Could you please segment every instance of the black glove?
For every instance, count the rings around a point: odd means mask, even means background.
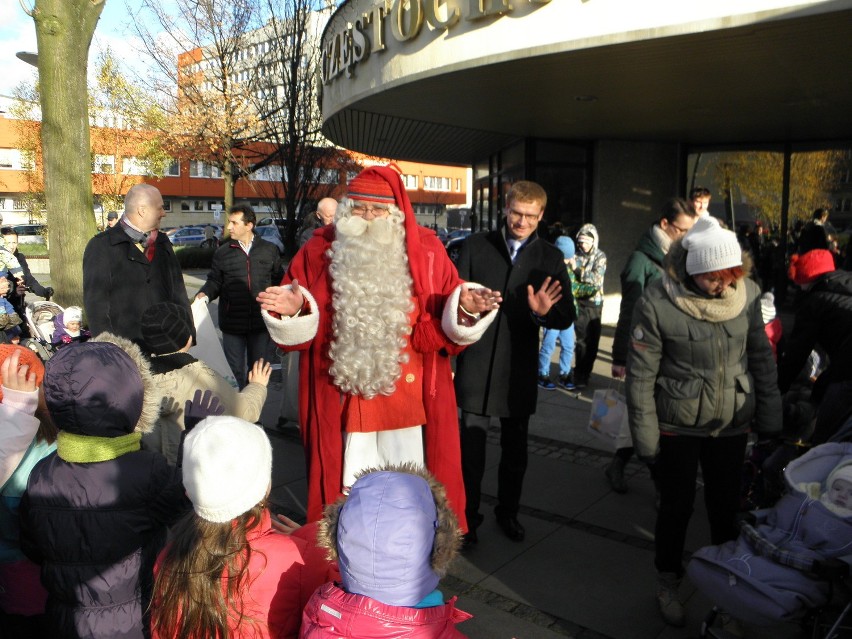
[[[185,432],[191,431],[200,421],[209,416],[216,416],[224,414],[224,406],[219,402],[219,398],[213,395],[211,390],[202,391],[197,389],[194,394],[193,400],[186,400],[185,405],[184,418]]]
[[[55,292],[53,288],[51,287],[46,287],[45,290],[45,299],[49,301],[53,296]]]

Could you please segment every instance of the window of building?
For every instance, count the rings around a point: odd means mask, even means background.
[[[164,174],[167,176],[180,176],[180,164],[178,160],[171,160],[166,168]]]
[[[418,176],[416,175],[404,174],[406,175],[402,175],[402,180],[404,185],[406,189],[411,190],[418,190]]]
[[[189,202],[185,201],[181,201],[181,211],[184,212],[189,212],[190,210],[190,206]]]
[[[199,212],[203,212],[205,209],[205,205],[204,201],[199,200],[195,200],[193,204],[194,204],[194,211]]]
[[[128,175],[148,175],[149,173],[146,165],[138,157],[134,157],[124,157],[122,160],[122,173]]]
[[[112,155],[106,155],[96,154],[93,156],[92,167],[92,173],[111,174],[115,174],[115,157]]]
[[[0,169],[22,170],[24,164],[21,151],[19,149],[9,148],[0,148]]]
[[[280,181],[282,177],[282,167],[277,165],[269,165],[259,169],[252,174],[252,179],[259,181]]]
[[[218,178],[222,177],[220,168],[211,164],[201,161],[194,160],[190,162],[190,168],[189,173],[191,177]]]
[[[337,184],[339,179],[339,175],[336,169],[315,168],[313,171],[313,181],[322,184]]]
[[[446,177],[430,176],[424,176],[424,187],[426,190],[441,191],[451,191],[451,185],[450,178]]]
[[[461,180],[462,179],[458,178],[456,180],[456,189],[454,189],[458,192],[461,191]]]
[[[165,199],[164,199],[163,203],[163,207],[164,211],[168,211],[167,212],[172,210],[172,205],[171,200]]]
[[[26,206],[25,200],[16,198],[12,200],[12,204],[13,210],[25,210]]]

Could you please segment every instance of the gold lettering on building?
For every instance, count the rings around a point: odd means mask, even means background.
[[[513,8],[508,0],[467,0],[468,4],[468,11],[466,16],[466,20],[473,21],[487,17],[500,15],[510,12]]]
[[[322,84],[328,84],[341,74],[351,78],[356,67],[373,53],[387,50],[387,40],[385,34],[385,22],[388,21],[393,39],[401,43],[416,39],[423,30],[424,20],[434,31],[450,30],[463,18],[468,22],[480,22],[487,18],[495,18],[512,12],[516,5],[511,4],[511,0],[390,0],[379,0],[352,23],[327,36],[323,44],[322,59]],[[542,6],[552,0],[513,0],[517,3],[521,2]]]
[[[435,29],[447,29],[457,23],[460,17],[460,8],[453,3],[442,0],[423,0],[423,7],[426,21]],[[442,18],[440,9],[441,5],[445,8],[446,18]]]
[[[391,10],[391,26],[393,35],[396,40],[401,42],[414,39],[419,33],[423,23],[423,13],[421,0],[394,0]]]

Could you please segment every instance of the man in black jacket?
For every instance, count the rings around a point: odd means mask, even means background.
[[[479,341],[471,345],[459,355],[454,382],[462,417],[461,426],[462,462],[467,504],[466,513],[469,531],[465,538],[466,546],[477,541],[476,529],[483,519],[479,511],[481,481],[484,473],[487,428],[491,417],[501,418],[501,457],[498,474],[498,504],[495,510],[498,524],[510,539],[521,542],[526,532],[517,519],[523,480],[527,464],[527,438],[529,419],[536,410],[539,328],[567,329],[576,317],[570,283],[561,250],[539,238],[536,230],[543,216],[547,198],[542,186],[523,180],[514,184],[507,197],[505,226],[499,230],[471,235],[462,245],[458,266],[459,276],[464,280],[477,282],[488,289],[502,292],[502,302],[498,316]]]
[[[197,294],[196,299],[212,300],[219,298],[219,327],[222,332],[225,356],[240,387],[244,387],[247,382],[247,372],[259,358],[267,358],[273,345],[261,316],[260,307],[256,300],[257,296],[268,287],[277,285],[284,274],[280,254],[276,246],[254,234],[256,219],[253,209],[247,205],[235,205],[229,211],[228,233],[231,238],[216,250],[206,282]]]
[[[181,268],[168,237],[159,231],[160,222],[165,215],[162,196],[157,188],[146,184],[138,184],[130,188],[125,198],[125,211],[118,223],[93,237],[86,246],[83,259],[83,287],[84,305],[90,330],[93,336],[106,331],[125,337],[141,344],[141,330],[140,319],[144,310],[160,302],[169,301],[190,308]]]

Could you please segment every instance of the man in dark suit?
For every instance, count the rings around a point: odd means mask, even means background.
[[[513,185],[507,196],[505,225],[499,230],[471,235],[461,249],[458,266],[460,277],[502,293],[503,300],[498,316],[480,340],[459,355],[456,368],[455,387],[462,414],[461,428],[462,462],[467,503],[466,510],[469,531],[465,538],[466,546],[478,540],[476,529],[484,518],[479,512],[481,483],[485,466],[486,433],[491,417],[501,418],[501,457],[498,474],[498,504],[495,510],[498,524],[506,535],[514,541],[522,541],[526,532],[517,518],[527,460],[527,435],[530,416],[535,412],[537,397],[537,362],[540,328],[567,329],[576,318],[569,279],[561,251],[538,236],[537,229],[542,219],[547,200],[545,191],[535,182],[521,181]]]
[[[146,184],[132,186],[125,197],[125,211],[118,223],[93,237],[85,249],[83,260],[83,282],[84,304],[90,331],[94,335],[107,331],[141,343],[140,319],[144,310],[160,302],[170,301],[190,309],[180,266],[168,237],[157,229],[165,213],[162,196],[157,188]]]

